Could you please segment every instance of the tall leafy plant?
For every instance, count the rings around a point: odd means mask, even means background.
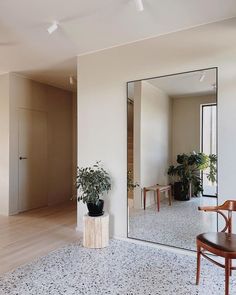
[[[216,175],[217,177],[217,156],[215,154],[211,154],[210,156],[209,154],[209,172],[207,176],[208,180],[212,182],[213,183],[215,183],[217,180]]]
[[[212,155],[208,156],[203,153],[193,153],[189,155],[187,154],[183,154],[177,155],[177,165],[175,166],[171,165],[168,170],[168,175],[170,175],[173,179],[175,181],[181,182],[181,190],[183,196],[192,195],[198,196],[199,193],[203,192],[202,180],[200,176],[200,172],[206,170],[208,167],[210,171],[208,175],[207,174],[208,179],[215,183],[216,179],[216,165],[217,159],[216,155]]]
[[[77,172],[76,187],[77,187],[79,196],[78,197],[78,201],[83,201],[83,203],[90,203],[97,204],[99,200],[103,195],[104,193],[109,191],[111,188],[111,179],[108,173],[105,171],[100,162],[96,162],[96,164],[90,167],[82,168],[78,168]]]

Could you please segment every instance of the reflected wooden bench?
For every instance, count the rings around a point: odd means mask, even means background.
[[[159,184],[152,186],[148,187],[144,187],[143,189],[144,195],[144,211],[146,208],[146,194],[148,191],[152,191],[156,192],[157,198],[157,210],[159,213],[160,209],[160,198],[161,192],[165,192],[168,193],[169,202],[169,206],[173,205],[172,204],[172,196],[171,185],[157,185]]]

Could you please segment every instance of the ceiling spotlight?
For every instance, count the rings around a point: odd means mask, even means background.
[[[216,90],[216,83],[214,83],[210,86],[212,86],[213,90]]]
[[[47,28],[48,33],[51,34],[57,30],[58,28],[58,23],[55,21],[54,21],[51,26]]]
[[[71,75],[69,78],[69,82],[71,86],[72,85],[74,84],[74,79]]]
[[[137,10],[140,12],[144,10],[143,1],[141,0],[135,0]]]
[[[204,81],[206,74],[204,70],[202,73],[201,71],[201,77],[200,75],[199,81],[202,82]]]

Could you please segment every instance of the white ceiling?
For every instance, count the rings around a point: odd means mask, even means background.
[[[0,0],[0,73],[9,72],[18,72],[40,81],[70,89],[68,75],[76,75],[76,56],[98,50],[172,32],[236,16],[236,0],[143,0],[145,10],[141,12],[136,11],[134,0],[34,0]],[[50,23],[55,20],[59,21],[60,29],[50,36],[46,30]]]
[[[171,97],[175,97],[194,96],[211,95],[216,93],[216,88],[212,86],[216,84],[216,69],[209,69],[207,70],[203,70],[185,73],[179,73],[179,74],[162,77],[152,78],[154,79],[142,80],[146,83],[148,83],[159,89]],[[134,95],[134,83],[130,82],[128,85],[128,98],[133,99]],[[204,77],[203,82],[199,80],[204,72]]]
[[[212,86],[216,84],[216,69],[210,69],[212,70],[198,71],[175,75],[159,78],[148,80],[147,81],[154,86],[160,89],[171,97],[193,96],[197,95],[201,95],[214,94],[216,89]],[[199,80],[204,72],[204,77],[203,82]]]

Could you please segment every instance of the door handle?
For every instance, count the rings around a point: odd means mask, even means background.
[[[21,160],[27,159],[27,157],[19,157],[20,161]]]

